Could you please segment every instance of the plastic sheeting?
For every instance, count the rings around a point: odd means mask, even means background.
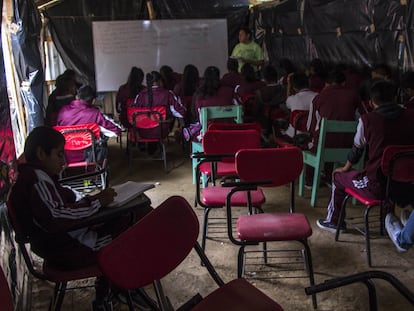
[[[387,63],[394,68],[402,69],[413,68],[414,63],[412,55],[413,47],[413,2],[409,0],[407,5],[403,5],[401,1],[378,0],[289,0],[278,4],[258,6],[254,8],[254,16],[260,32],[264,33],[265,43],[269,57],[271,63],[277,66],[280,59],[288,58],[302,68],[306,67],[310,60],[314,58],[319,58],[326,63],[345,63],[360,66],[370,66],[375,63]]]
[[[42,26],[40,16],[32,0],[16,0],[13,2],[14,10],[13,22],[18,26],[16,33],[11,34],[12,47],[12,51],[17,73],[21,84],[21,95],[26,109],[27,115],[26,119],[28,132],[37,126],[43,125],[44,121],[43,115],[43,85],[44,81],[43,68],[41,60],[39,47],[40,41],[40,33]]]
[[[4,63],[2,41],[0,41],[0,138],[1,136],[0,143],[0,201],[4,201],[11,182],[9,172],[14,171],[15,150],[11,122],[9,100],[7,92],[7,87]],[[0,0],[0,7],[3,7],[3,1]]]
[[[92,41],[92,21],[105,20],[124,20],[149,19],[145,0],[119,0],[115,1],[105,0],[65,0],[45,11],[45,15],[48,19],[51,33],[57,48],[66,66],[76,71],[82,83],[95,86],[94,59]],[[228,24],[229,52],[238,41],[238,31],[241,26],[247,24],[249,15],[248,0],[226,0],[216,1],[194,0],[183,1],[171,0],[152,0],[157,19],[227,18]]]

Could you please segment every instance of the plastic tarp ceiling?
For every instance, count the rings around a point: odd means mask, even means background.
[[[254,10],[254,17],[257,28],[264,40],[271,63],[277,66],[278,62],[281,58],[288,58],[301,67],[305,67],[311,59],[318,58],[327,63],[344,63],[362,66],[370,66],[375,63],[387,63],[393,67],[401,70],[413,67],[412,50],[413,4],[410,0],[405,6],[403,1],[377,0],[290,0],[275,4],[257,6]]]

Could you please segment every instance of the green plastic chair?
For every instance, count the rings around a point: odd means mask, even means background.
[[[202,126],[201,131],[201,136],[207,131],[208,125],[208,120],[212,119],[229,118],[233,118],[236,123],[242,123],[243,119],[242,106],[238,105],[232,105],[228,106],[216,106],[204,107],[200,109],[200,121]],[[192,153],[199,152],[203,152],[203,150],[201,142],[192,142]],[[196,182],[196,168],[199,161],[200,160],[192,158],[193,180],[193,184],[197,183]],[[203,176],[203,184],[205,184],[205,178],[207,177]]]
[[[321,172],[325,163],[333,162],[335,167],[346,162],[349,151],[352,146],[345,148],[324,148],[327,133],[355,133],[357,128],[358,121],[343,121],[329,120],[324,117],[321,121],[320,131],[317,150],[315,154],[309,151],[303,151],[304,168],[299,178],[299,196],[303,196],[304,190],[305,170],[306,172],[305,164],[314,167],[314,173],[311,196],[311,206],[315,208],[317,199],[317,192],[319,187]],[[357,169],[362,168],[363,164],[363,158],[362,156],[360,162],[353,166]]]

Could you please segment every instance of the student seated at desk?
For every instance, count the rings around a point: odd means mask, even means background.
[[[58,181],[58,175],[65,163],[64,152],[64,146],[65,140],[62,134],[50,127],[41,126],[34,129],[29,135],[25,143],[24,152],[26,163],[20,164],[18,168],[19,175],[10,192],[9,201],[23,230],[30,238],[31,247],[32,251],[52,264],[62,268],[72,269],[91,265],[96,262],[96,256],[99,249],[111,242],[112,239],[128,228],[153,209],[149,206],[144,208],[135,209],[133,213],[116,217],[102,224],[71,231],[69,229],[84,219],[97,213],[113,201],[116,194],[112,188],[108,188],[95,195],[85,197],[77,201],[77,195],[71,189],[61,186]]]
[[[90,266],[96,264],[98,251],[152,210],[150,206],[132,207],[129,213],[116,216],[104,222],[75,230],[69,229],[104,209],[113,201],[116,194],[112,188],[108,188],[95,195],[78,200],[76,194],[71,189],[61,186],[58,181],[58,175],[65,163],[64,152],[65,137],[59,132],[50,127],[42,126],[34,129],[27,138],[24,149],[24,155],[27,162],[18,166],[19,175],[9,194],[8,202],[12,207],[23,232],[30,238],[31,250],[53,266],[70,270]],[[97,278],[95,285],[96,293],[96,299],[93,304],[95,310],[101,310],[110,294],[115,288],[111,287],[105,278]],[[133,298],[135,304],[146,306],[135,294]]]

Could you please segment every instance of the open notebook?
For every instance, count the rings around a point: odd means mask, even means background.
[[[111,187],[116,191],[117,195],[114,199],[114,201],[107,206],[109,207],[116,207],[121,206],[127,203],[136,198],[140,195],[146,191],[155,187],[154,184],[145,184],[132,181],[128,181],[118,185]]]

